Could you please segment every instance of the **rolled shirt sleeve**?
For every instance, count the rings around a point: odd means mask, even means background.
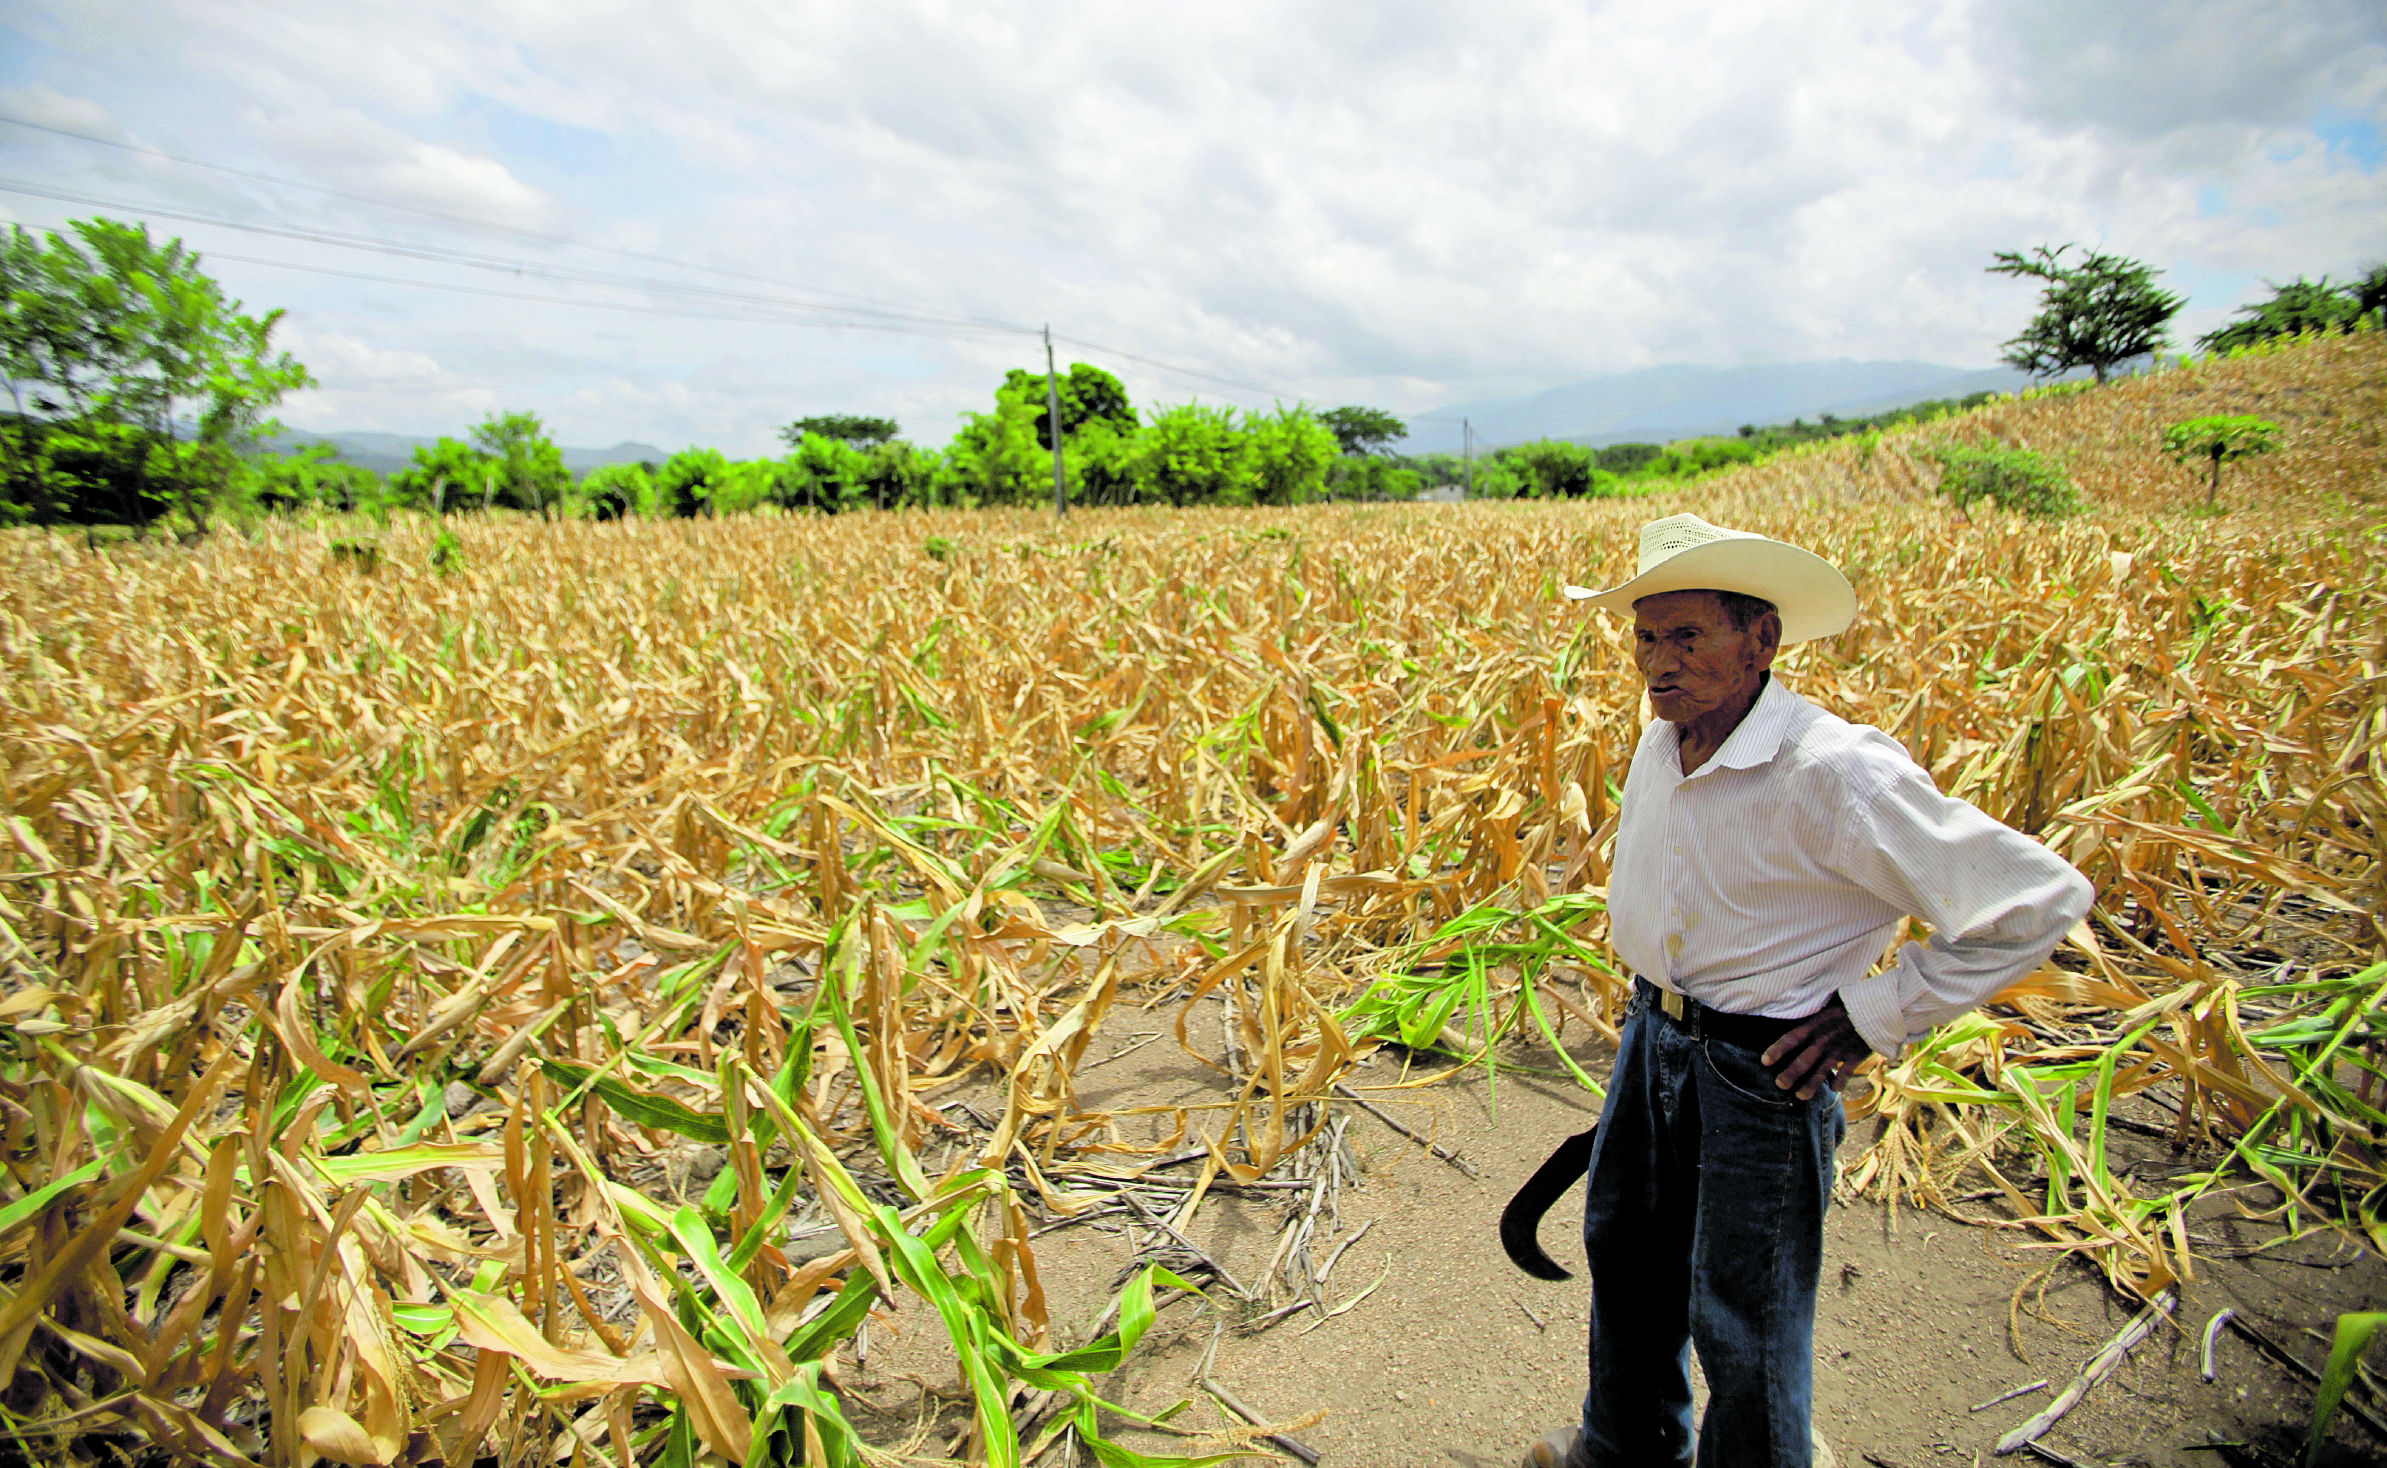
[[[2094,892],[2078,871],[2047,848],[1964,802],[1938,793],[1925,772],[1911,763],[1868,796],[1851,791],[1828,864],[1848,881],[1931,925],[1929,941],[1904,943],[1889,967],[1845,983],[1838,992],[1857,1029],[1876,1052],[1889,1059],[1934,1027],[1980,1005],[2041,963],[2090,908]]]

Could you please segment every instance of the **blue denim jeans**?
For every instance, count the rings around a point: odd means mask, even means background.
[[[1645,990],[1630,1009],[1588,1170],[1585,1239],[1592,1289],[1589,1335],[1590,1382],[1575,1459],[1600,1468],[1676,1468],[1693,1463],[1688,1351],[1695,1342],[1711,1395],[1697,1441],[1697,1468],[1809,1468],[1813,1318],[1833,1154],[1846,1127],[1838,1097],[1826,1089],[1804,1102],[1777,1087],[1755,1050],[1696,1035],[1649,1004]]]

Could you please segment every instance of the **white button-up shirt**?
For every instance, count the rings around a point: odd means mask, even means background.
[[[1789,1018],[1812,1015],[1836,991],[1867,1044],[1885,1057],[1987,999],[2041,962],[2086,913],[2094,895],[2083,876],[2044,846],[1937,790],[1929,776],[1886,734],[1823,712],[1769,676],[1752,710],[1713,756],[1688,778],[1681,773],[1676,725],[1653,720],[1637,746],[1625,786],[1608,896],[1612,945],[1625,964],[1649,981],[1719,1010]],[[1887,969],[1869,974],[1896,923],[1911,915],[1931,925],[1929,943],[1905,943]]]

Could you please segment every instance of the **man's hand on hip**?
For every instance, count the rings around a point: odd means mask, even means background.
[[[1775,1069],[1777,1087],[1794,1091],[1801,1100],[1812,1098],[1820,1085],[1837,1092],[1857,1065],[1874,1053],[1855,1027],[1840,999],[1834,994],[1820,1011],[1780,1037],[1762,1053],[1761,1062]]]

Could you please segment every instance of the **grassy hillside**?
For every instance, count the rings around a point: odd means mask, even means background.
[[[2060,460],[2093,503],[2109,512],[2162,513],[2202,504],[2203,466],[2174,464],[2160,449],[2165,427],[2180,420],[2212,414],[2251,414],[2276,421],[2282,428],[2282,451],[2225,468],[2222,501],[2233,508],[2332,514],[2387,505],[2387,333],[2365,333],[2283,341],[2267,349],[2123,379],[2104,387],[2073,385],[1995,402],[1953,417],[1888,433],[1873,444],[1848,439],[1799,451],[1720,477],[1705,493],[1902,499],[1926,496],[1939,475],[1928,449],[1943,442],[1996,442],[2045,452]]]

